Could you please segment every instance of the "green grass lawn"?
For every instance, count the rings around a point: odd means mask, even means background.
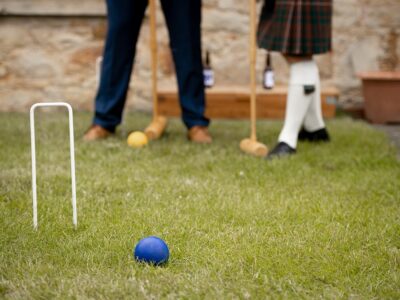
[[[186,141],[184,128],[179,120],[170,121],[166,137],[141,150],[127,148],[125,137],[129,131],[144,128],[150,118],[139,114],[128,114],[118,136],[102,142],[84,144],[80,139],[90,120],[90,114],[79,113],[75,115],[78,214],[78,230],[72,229],[67,121],[65,113],[39,113],[37,127],[39,229],[36,233],[32,228],[31,177],[29,123],[28,114],[1,114],[0,143],[0,298],[20,299],[81,298],[103,299],[206,298],[210,299],[233,298],[350,298],[355,299],[400,298],[400,163],[396,159],[396,151],[389,143],[386,136],[364,123],[342,118],[327,123],[333,140],[330,144],[299,143],[298,154],[291,158],[269,162],[240,153],[238,146],[240,140],[248,135],[249,125],[244,121],[215,121],[210,128],[216,142],[210,146],[193,145]],[[137,264],[132,258],[132,250],[139,239],[151,235],[159,236],[169,244],[171,254],[169,263],[162,268]],[[261,121],[259,125],[260,140],[273,147],[282,123]]]

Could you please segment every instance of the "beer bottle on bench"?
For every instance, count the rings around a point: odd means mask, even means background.
[[[206,54],[206,56],[205,63],[203,67],[204,85],[206,88],[210,88],[214,86],[215,81],[214,76],[214,72],[211,66],[210,53],[207,49]]]
[[[274,72],[271,65],[271,59],[270,52],[267,52],[266,63],[266,64],[263,75],[263,85],[265,89],[271,89],[273,88],[275,84],[274,77]]]

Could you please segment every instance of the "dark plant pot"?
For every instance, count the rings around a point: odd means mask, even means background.
[[[400,72],[367,72],[359,74],[359,76],[363,82],[363,90],[365,105],[365,116],[370,122],[379,124],[388,123],[400,123]]]

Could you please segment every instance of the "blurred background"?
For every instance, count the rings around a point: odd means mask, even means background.
[[[27,111],[30,105],[35,102],[62,99],[71,103],[77,110],[92,110],[97,83],[95,68],[96,60],[102,53],[103,43],[107,28],[105,4],[103,0],[0,0],[0,111]],[[337,105],[344,110],[353,111],[362,111],[364,99],[362,91],[362,82],[356,74],[367,71],[400,71],[400,0],[334,0],[333,35],[333,51],[329,54],[318,56],[317,60],[320,68],[324,86],[336,86],[340,93]],[[248,83],[248,0],[203,0],[203,50],[209,49],[216,78],[216,85],[232,85],[243,86]],[[136,62],[127,103],[128,109],[149,111],[151,107],[150,92],[150,59],[148,22],[147,17],[143,25],[137,51]],[[168,45],[168,38],[162,13],[158,11],[159,77],[161,85],[175,85],[174,70]],[[272,58],[277,84],[286,84],[288,77],[288,68],[281,55],[273,53]],[[265,51],[258,50],[258,77],[260,86],[265,63]]]

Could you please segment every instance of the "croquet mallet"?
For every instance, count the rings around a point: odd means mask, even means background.
[[[153,109],[153,117],[152,121],[149,125],[145,130],[145,133],[149,140],[153,140],[157,139],[161,137],[167,125],[167,118],[159,114],[157,91],[157,46],[156,23],[156,0],[149,0],[150,31],[150,43],[151,53],[152,75],[152,87]]]
[[[251,155],[262,157],[266,156],[268,152],[268,148],[263,144],[257,141],[256,130],[256,0],[249,0],[250,16],[250,39],[249,37],[250,45],[250,109],[251,129],[251,133],[250,138],[243,139],[240,143],[240,149],[244,152]]]

